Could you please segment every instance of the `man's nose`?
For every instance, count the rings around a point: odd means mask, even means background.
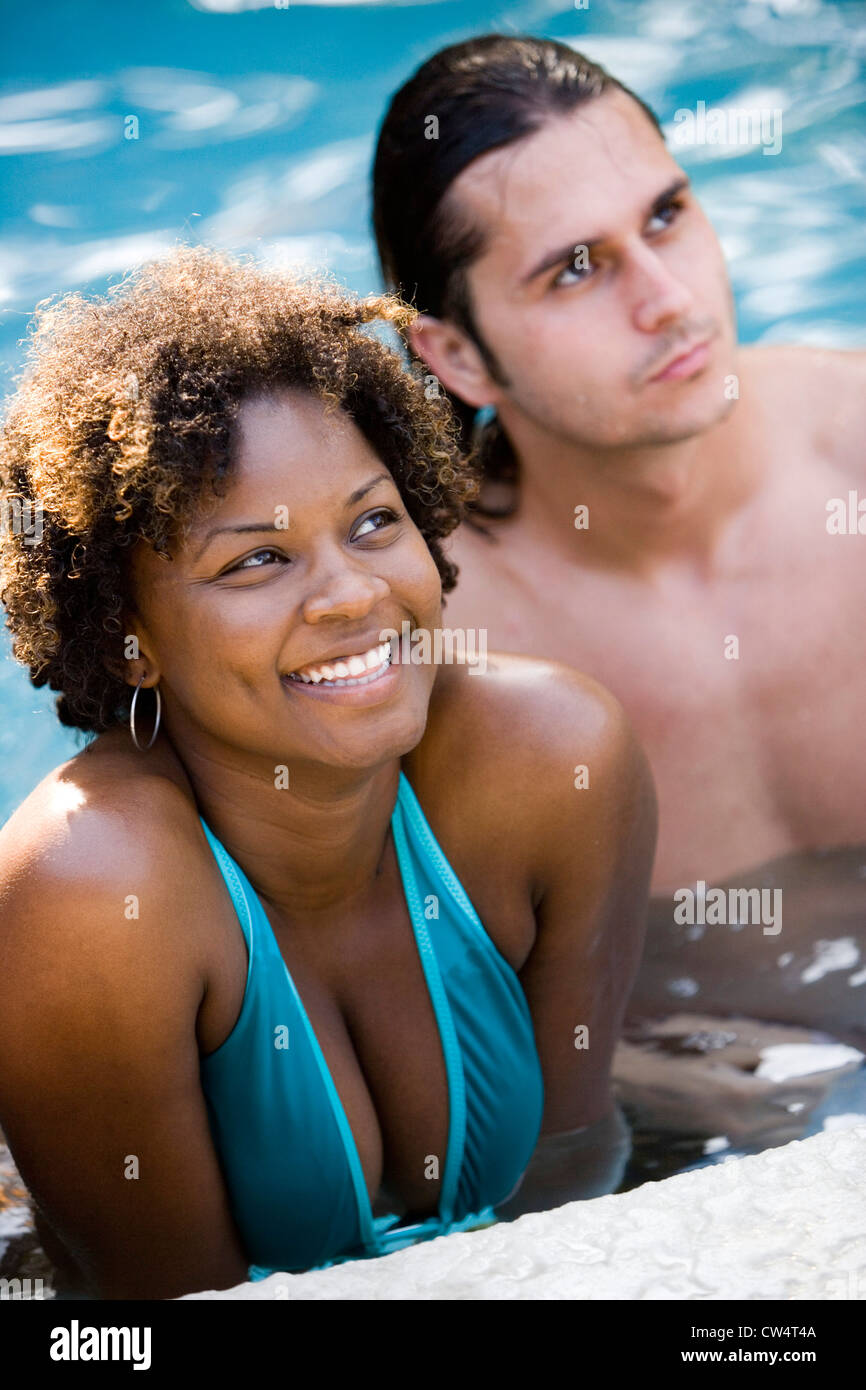
[[[635,326],[642,332],[653,333],[669,321],[687,318],[694,310],[694,298],[687,286],[670,268],[656,251],[640,239],[630,250],[629,274],[632,284]]]
[[[308,590],[302,604],[302,614],[306,622],[315,623],[329,617],[364,618],[390,591],[390,585],[383,577],[371,571],[364,563],[354,562],[347,556],[331,554],[315,566],[309,577]]]

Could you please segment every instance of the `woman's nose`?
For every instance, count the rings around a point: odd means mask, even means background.
[[[328,617],[363,618],[390,592],[390,586],[384,578],[371,572],[362,566],[345,564],[330,566],[313,582],[302,604],[302,614],[306,622],[314,623]]]

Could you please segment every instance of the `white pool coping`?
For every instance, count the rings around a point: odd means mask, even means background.
[[[642,1186],[627,1193],[578,1202],[479,1231],[446,1236],[372,1260],[361,1260],[306,1274],[277,1274],[227,1290],[187,1295],[185,1299],[400,1300],[478,1300],[573,1299],[577,1300],[866,1299],[866,1123],[857,1115],[843,1125],[804,1140]]]

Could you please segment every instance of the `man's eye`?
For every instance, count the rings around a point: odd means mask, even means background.
[[[663,223],[663,226],[670,226],[677,218],[679,214],[684,208],[684,202],[680,199],[667,204],[656,212],[650,220],[652,221],[663,216],[668,213],[672,214],[671,220]]]
[[[585,282],[597,268],[593,263],[576,265],[575,262],[584,260],[582,252],[576,252],[572,260],[557,276],[553,282],[554,287],[567,287]],[[662,230],[671,226],[685,208],[686,204],[683,199],[675,199],[658,210],[650,220],[662,219]]]
[[[553,283],[554,287],[567,287],[571,285],[581,283],[588,278],[594,267],[592,263],[588,265],[582,263],[585,259],[582,253],[576,252],[570,263],[560,271]],[[564,281],[563,276],[575,275],[577,278]],[[575,265],[576,261],[581,261],[581,265]]]
[[[279,552],[274,549],[269,548],[262,549],[246,557],[241,561],[225,573],[241,572],[257,568],[266,567],[260,561],[261,557],[270,555],[275,556],[282,561],[286,558]]]
[[[369,534],[399,520],[399,514],[388,508],[381,508],[369,514],[360,522],[358,527],[353,534],[355,538],[363,534]],[[380,525],[373,525],[377,518],[382,518]],[[368,531],[364,532],[363,527],[371,527]]]

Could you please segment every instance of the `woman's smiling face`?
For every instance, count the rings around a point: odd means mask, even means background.
[[[166,727],[181,756],[188,741],[204,752],[222,744],[275,764],[300,760],[346,767],[369,767],[409,751],[422,737],[436,668],[402,662],[384,668],[375,650],[385,629],[434,628],[441,624],[441,578],[425,540],[409,516],[396,483],[361,431],[343,411],[329,410],[310,392],[284,389],[247,397],[240,407],[231,482],[226,496],[205,505],[168,563],[142,542],[133,551],[131,578],[137,613],[128,630],[138,635],[143,670],[158,670]],[[326,684],[340,658],[367,655],[364,668],[353,662],[347,677],[363,682],[347,686]],[[325,665],[325,681],[291,679],[291,672],[319,676]]]

